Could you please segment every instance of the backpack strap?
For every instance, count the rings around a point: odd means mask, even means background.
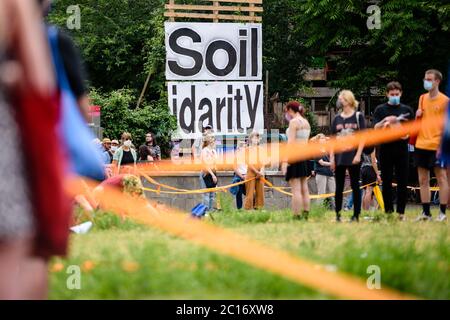
[[[361,112],[357,111],[356,113],[357,127],[359,131],[360,129],[360,121],[359,119]]]

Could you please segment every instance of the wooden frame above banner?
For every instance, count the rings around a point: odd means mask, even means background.
[[[261,15],[263,11],[263,0],[201,0],[206,3],[204,5],[190,4],[176,4],[176,0],[167,0],[168,2],[165,6],[166,11],[165,11],[164,16],[170,19],[168,21],[175,21],[175,19],[203,19],[214,22],[224,21],[247,22],[253,23],[262,22],[262,18]]]

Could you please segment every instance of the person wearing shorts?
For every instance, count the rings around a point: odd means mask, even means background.
[[[373,192],[374,184],[382,181],[378,172],[377,161],[375,155],[375,150],[369,155],[363,153],[361,167],[361,175],[362,185],[365,191],[363,197],[362,204],[363,210],[369,210],[373,199]]]
[[[430,171],[433,170],[437,179],[439,188],[440,210],[437,220],[442,222],[447,220],[446,211],[449,189],[446,169],[446,165],[439,157],[439,150],[441,142],[443,130],[443,123],[448,106],[449,98],[439,91],[439,86],[442,80],[442,73],[434,69],[426,71],[424,79],[424,87],[428,92],[420,97],[419,103],[419,107],[416,114],[416,118],[421,118],[426,125],[426,118],[442,118],[442,125],[438,124],[431,126],[423,125],[418,134],[415,146],[415,163],[418,168],[418,172],[420,188],[420,193],[423,210],[422,214],[417,219],[417,221],[429,221],[433,219],[430,210],[430,189],[429,185],[430,179]]]

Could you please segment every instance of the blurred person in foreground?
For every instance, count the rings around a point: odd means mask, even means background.
[[[0,5],[0,131],[5,146],[0,157],[0,174],[2,178],[0,185],[0,299],[44,299],[47,294],[47,260],[54,255],[65,255],[67,249],[69,221],[71,212],[69,199],[63,189],[65,161],[57,131],[59,113],[54,76],[45,31],[41,24],[39,10],[34,1],[1,0]],[[45,153],[42,153],[42,141],[46,142]],[[27,139],[26,157],[24,153],[24,140]]]

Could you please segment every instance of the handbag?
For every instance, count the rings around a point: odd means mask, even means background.
[[[407,142],[411,145],[415,146],[417,140],[418,134],[417,132],[416,134],[412,135],[410,135],[409,142]],[[419,109],[423,110],[423,106],[422,106],[424,95],[422,95],[420,96],[419,105]],[[417,116],[416,119],[417,121]]]
[[[58,86],[60,90],[61,120],[60,121],[59,134],[61,135],[69,163],[69,170],[81,176],[88,177],[97,180],[104,180],[104,171],[101,151],[91,142],[96,138],[86,124],[82,116],[75,98],[71,90],[63,63],[60,54],[58,43],[58,30],[52,26],[48,28],[48,37],[50,45],[54,67],[56,71]]]
[[[215,188],[217,185],[218,184],[214,182],[211,174],[207,173],[209,174],[204,175],[203,178],[204,181],[207,188]]]
[[[238,192],[241,185],[238,185],[231,187],[229,190],[232,195],[236,196]],[[231,183],[232,184],[238,183],[242,181],[242,180],[239,176],[235,175],[234,176]]]

